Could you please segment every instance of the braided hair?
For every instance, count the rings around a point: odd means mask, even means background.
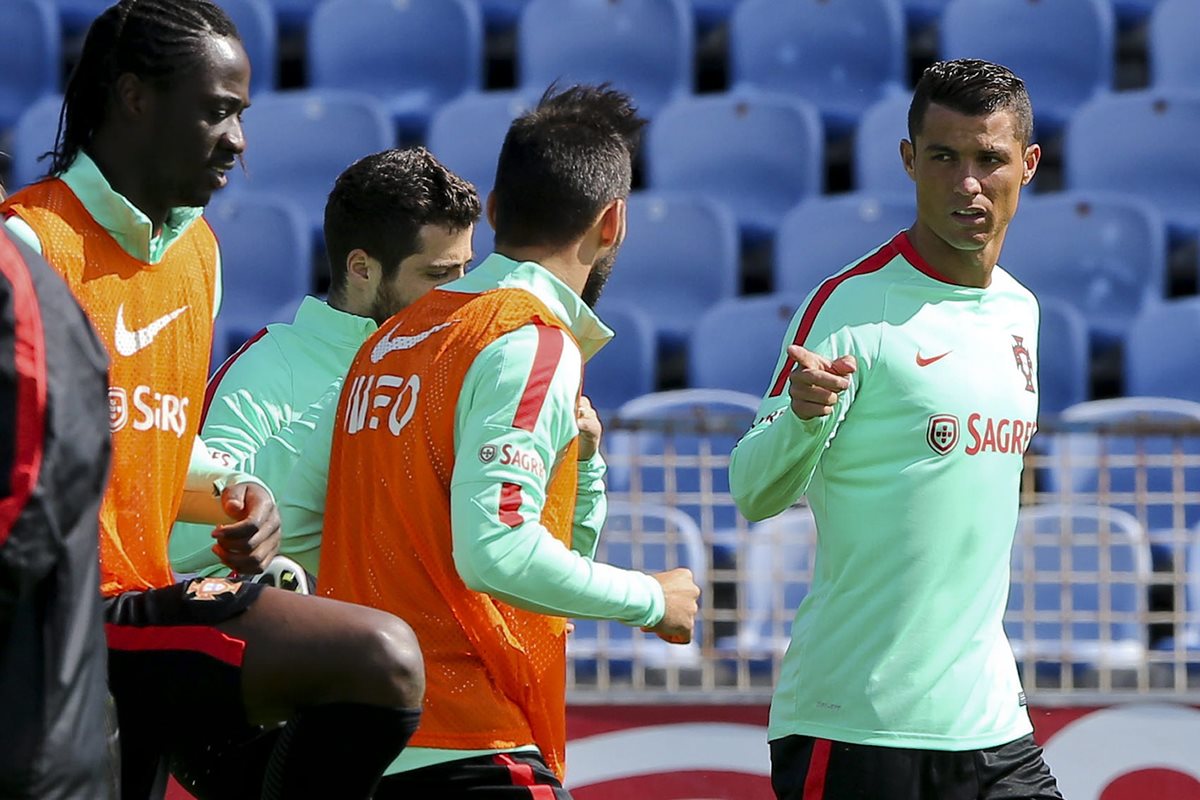
[[[229,37],[240,39],[236,27],[226,13],[211,0],[121,0],[101,14],[91,25],[85,39],[81,56],[68,81],[53,151],[44,155],[52,157],[51,175],[58,176],[68,169],[80,151],[90,145],[96,132],[104,123],[109,100],[120,75],[130,73],[144,80],[165,83],[178,73],[198,62],[204,55],[204,43],[210,37]]]

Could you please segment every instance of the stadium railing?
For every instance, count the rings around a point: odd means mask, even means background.
[[[1134,417],[1116,424],[1045,418],[1026,455],[1012,565],[1013,586],[1005,622],[1031,706],[1088,705],[1147,699],[1200,703],[1200,422]],[[727,488],[729,445],[749,427],[751,414],[695,413],[671,421],[606,420],[605,453],[610,467],[609,498],[627,513],[640,507],[681,510],[696,524],[707,560],[695,645],[685,658],[667,659],[653,636],[636,630],[608,652],[605,637],[574,649],[568,641],[570,697],[573,703],[766,703],[777,680],[795,612],[811,581],[817,528],[804,503],[774,519],[753,525],[737,514]],[[690,525],[638,527],[636,513],[618,534],[633,563],[665,568],[681,565],[694,534]],[[636,555],[641,546],[654,556]]]

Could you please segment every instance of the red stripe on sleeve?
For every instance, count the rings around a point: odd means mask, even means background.
[[[517,483],[504,482],[501,486],[499,512],[499,520],[510,527],[519,527],[525,520],[519,511],[522,501],[521,488]]]
[[[513,424],[517,428],[532,431],[538,419],[564,347],[564,336],[557,328],[541,325],[536,325],[538,340],[532,367],[517,409]]]
[[[825,787],[831,751],[831,741],[824,739],[815,739],[809,767],[804,786],[802,800],[823,800],[825,796]]]
[[[202,653],[234,666],[241,667],[244,658],[245,642],[227,635],[215,628],[204,626],[148,626],[140,627],[111,624],[105,624],[108,649],[126,651],[186,651]]]
[[[267,329],[263,328],[253,335],[236,350],[221,366],[209,381],[206,387],[199,425],[202,429],[212,401],[221,382],[227,372],[238,358],[242,355],[255,343],[267,334]]]
[[[37,482],[44,451],[44,422],[47,399],[47,382],[44,334],[40,308],[28,269],[19,251],[5,236],[0,235],[0,272],[11,285],[15,325],[14,336],[14,358],[17,385],[15,406],[17,423],[15,432],[9,496],[0,500],[0,547],[7,541],[13,525],[23,509]]]
[[[496,764],[506,767],[512,781],[512,785],[529,788],[532,800],[555,800],[554,789],[550,786],[537,784],[532,765],[518,762],[507,754],[498,754],[493,758]]]
[[[860,262],[855,266],[825,280],[806,307],[792,344],[803,346],[807,339],[822,307],[837,288],[848,279],[877,271],[881,269],[899,254],[898,240],[906,235],[902,232],[872,255]],[[779,396],[784,390],[794,365],[790,358],[786,358],[772,386],[770,396]]]

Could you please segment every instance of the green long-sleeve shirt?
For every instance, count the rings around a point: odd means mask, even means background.
[[[335,380],[340,381],[362,342],[377,328],[373,320],[337,310],[315,297],[305,297],[292,322],[269,325],[229,358],[211,379],[200,436],[215,459],[257,477],[277,492],[286,480],[311,429],[303,425],[293,425]],[[173,528],[170,544],[171,565],[178,573],[223,574],[227,571],[212,551],[211,527],[180,523]]]

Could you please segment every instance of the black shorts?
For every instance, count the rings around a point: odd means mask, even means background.
[[[253,786],[256,794],[275,733],[248,723],[242,696],[241,671],[245,642],[220,631],[216,626],[245,612],[265,588],[252,582],[219,578],[198,578],[160,589],[122,594],[105,600],[109,687],[116,704],[120,732],[122,791],[125,797],[158,796],[169,765],[199,797],[212,794],[202,790],[204,776],[217,765],[226,775],[214,777],[225,785],[220,797],[236,797],[241,785]],[[231,785],[229,775],[245,777]]]
[[[436,798],[442,800],[572,800],[570,796],[537,752],[519,752],[483,756],[455,761],[386,776],[381,780],[373,800],[409,800],[413,798]]]
[[[928,800],[1063,800],[1055,781],[1044,761],[1041,750],[1030,735],[997,747],[968,751],[940,751],[866,746],[800,736],[790,736],[770,742],[773,787],[778,800]]]

